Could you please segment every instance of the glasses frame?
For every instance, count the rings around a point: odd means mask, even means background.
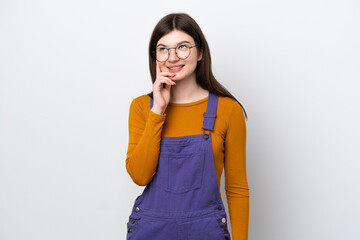
[[[191,48],[193,48],[201,45],[197,44],[194,45],[189,47],[189,53],[187,57],[185,58],[180,58],[177,54],[177,50],[176,52],[177,47],[181,46],[182,45],[184,44],[182,44],[178,45],[179,46],[172,48],[170,48],[160,47],[163,48],[167,49],[168,55],[167,59],[163,61],[159,61],[156,57],[156,50],[155,50],[151,52],[155,55],[155,59],[160,62],[162,62],[162,63],[167,61],[169,59],[170,55],[170,50],[173,49],[175,50],[175,53],[178,58],[184,60],[188,58],[190,56],[191,52]]]

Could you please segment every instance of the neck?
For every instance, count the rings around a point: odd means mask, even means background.
[[[195,71],[193,74],[186,79],[181,79],[183,80],[176,81],[176,85],[171,86],[171,93],[170,102],[173,103],[187,103],[196,101],[207,97],[208,95],[208,90],[202,88],[197,84],[196,80],[196,76]]]

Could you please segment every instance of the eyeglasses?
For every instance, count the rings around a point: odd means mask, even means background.
[[[184,60],[184,59],[188,58],[191,52],[191,48],[198,46],[200,45],[196,44],[193,46],[191,46],[187,44],[182,44],[174,48],[157,47],[155,51],[152,51],[152,53],[154,53],[156,58],[159,62],[163,62],[167,61],[170,55],[170,51],[171,49],[175,49],[176,56],[179,58]]]

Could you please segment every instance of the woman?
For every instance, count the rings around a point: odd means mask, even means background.
[[[126,162],[127,171],[135,183],[141,186],[146,186],[142,194],[136,198],[127,226],[127,239],[138,240],[211,240],[230,239],[227,222],[227,218],[220,192],[220,180],[223,168],[225,165],[225,186],[232,229],[233,240],[247,239],[249,210],[249,191],[246,174],[246,124],[242,106],[212,75],[210,51],[206,40],[197,23],[188,14],[169,14],[160,20],[153,31],[149,46],[149,63],[153,86],[153,92],[134,98],[130,106],[129,121],[129,143]]]

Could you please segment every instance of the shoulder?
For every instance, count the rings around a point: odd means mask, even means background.
[[[136,97],[131,101],[133,102],[141,104],[148,103],[146,102],[150,103],[150,96],[148,94],[145,94],[141,95],[137,97]]]
[[[131,105],[147,106],[146,105],[148,104],[150,108],[150,96],[146,94],[142,94],[144,95],[141,95],[137,97],[132,100]]]
[[[219,96],[218,101],[218,106],[217,113],[225,118],[224,120],[229,124],[233,121],[240,121],[244,123],[245,123],[245,117],[242,106],[235,99],[228,97]]]
[[[219,96],[218,99],[218,106],[219,110],[223,112],[224,113],[230,114],[234,111],[243,111],[242,106],[234,99],[229,97]]]
[[[130,113],[134,113],[138,115],[140,114],[144,116],[146,116],[147,115],[150,108],[150,96],[146,94],[143,94],[133,99],[130,105]]]

